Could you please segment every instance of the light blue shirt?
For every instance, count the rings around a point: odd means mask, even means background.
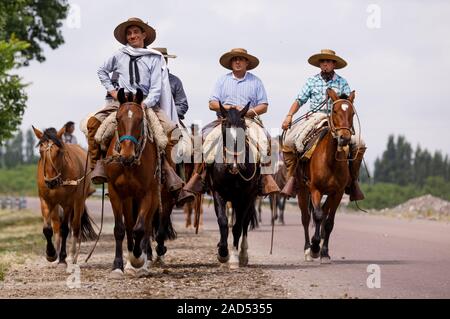
[[[310,103],[310,110],[313,109],[319,105],[325,100],[326,96],[326,92],[327,88],[332,88],[337,94],[339,96],[342,94],[350,95],[350,88],[346,80],[340,76],[335,73],[332,80],[325,82],[319,73],[312,77],[308,78],[306,83],[301,90],[297,97],[297,100],[300,106],[304,105],[309,99]],[[328,109],[331,109],[332,102],[329,99],[328,104]],[[325,107],[320,111],[325,112]]]
[[[225,105],[246,106],[249,101],[251,107],[254,107],[260,104],[268,104],[266,92],[262,81],[256,76],[249,72],[246,72],[244,78],[240,79],[235,78],[232,72],[231,72],[218,79],[213,92],[210,98],[210,101],[219,101]]]
[[[162,69],[160,56],[152,54],[144,55],[137,59],[137,65],[139,70],[140,80],[138,85],[135,78],[133,84],[130,83],[129,66],[130,56],[122,51],[118,51],[99,68],[97,73],[102,85],[109,91],[115,90],[109,74],[115,72],[119,74],[119,87],[125,89],[125,91],[135,93],[137,88],[141,89],[146,98],[143,102],[148,107],[153,107],[159,103],[161,92],[161,76]],[[133,62],[133,77],[135,75]]]

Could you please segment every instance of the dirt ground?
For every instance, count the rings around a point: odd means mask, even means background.
[[[211,231],[205,230],[196,235],[193,229],[186,229],[177,224],[178,239],[167,243],[168,250],[165,261],[166,267],[151,267],[146,275],[140,278],[135,276],[126,274],[122,279],[112,279],[110,275],[112,263],[114,256],[114,239],[112,233],[112,221],[107,221],[104,227],[104,232],[92,258],[85,264],[84,260],[94,243],[83,243],[79,263],[80,267],[79,278],[77,282],[77,272],[74,268],[52,265],[44,259],[44,246],[41,255],[32,254],[21,264],[11,263],[3,281],[0,285],[0,298],[286,298],[286,291],[280,286],[272,283],[271,275],[266,271],[251,266],[231,271],[228,267],[219,265],[216,256],[216,237]]]

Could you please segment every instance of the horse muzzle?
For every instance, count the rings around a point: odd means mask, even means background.
[[[62,185],[62,181],[60,177],[52,179],[46,180],[45,179],[45,183],[47,187],[47,188],[51,189],[55,189]]]
[[[120,163],[124,166],[128,167],[133,166],[136,160],[136,156],[134,155],[130,155],[132,156],[120,156]]]

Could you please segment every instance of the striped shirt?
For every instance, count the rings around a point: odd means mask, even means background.
[[[210,101],[220,101],[223,105],[245,106],[249,101],[252,108],[260,104],[268,104],[266,92],[262,81],[256,76],[247,71],[243,79],[237,79],[231,72],[218,79],[213,92],[210,98]]]
[[[324,101],[326,97],[326,92],[327,88],[332,88],[337,94],[339,96],[342,94],[350,95],[350,88],[346,80],[340,76],[335,73],[332,80],[325,82],[319,73],[315,76],[308,78],[306,83],[301,90],[297,97],[297,100],[300,106],[304,105],[309,99],[310,103],[310,110],[314,109]],[[331,109],[332,102],[329,99],[328,104],[328,109]],[[325,112],[325,110],[321,108],[321,112]]]

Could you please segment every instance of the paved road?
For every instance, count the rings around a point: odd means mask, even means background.
[[[335,226],[330,242],[330,254],[333,261],[328,265],[322,265],[317,261],[308,263],[303,260],[303,230],[298,210],[292,205],[285,216],[286,226],[276,226],[274,249],[273,254],[269,256],[271,228],[268,222],[269,212],[267,207],[263,215],[263,222],[260,228],[249,233],[249,267],[262,268],[270,273],[274,281],[287,289],[289,297],[294,298],[450,298],[450,224],[432,221],[399,219],[388,217],[342,213],[337,215]],[[212,205],[206,206],[203,231],[213,231],[219,239],[218,229]],[[369,265],[377,265],[372,267],[379,267],[380,275],[380,288],[368,288],[367,279],[371,274],[367,269]],[[101,201],[93,200],[88,203],[97,218]],[[183,215],[178,211],[174,211],[174,221],[182,226]],[[29,208],[38,208],[36,199],[29,199]],[[109,205],[105,216],[112,216]]]

